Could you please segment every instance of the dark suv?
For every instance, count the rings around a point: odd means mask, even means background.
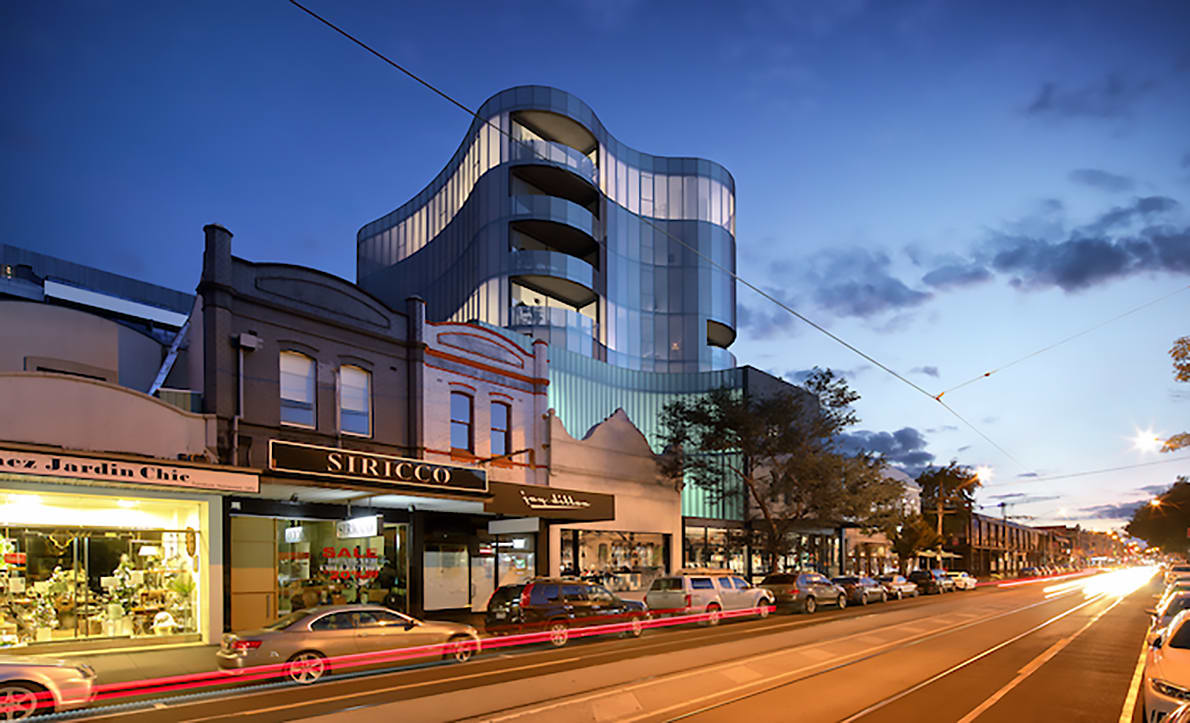
[[[639,637],[649,616],[643,602],[621,599],[599,584],[574,578],[536,578],[521,584],[503,586],[497,589],[489,600],[485,620],[486,631],[490,634],[503,634],[548,631],[550,643],[559,648],[568,642],[571,629],[600,625],[625,624],[611,631]]]
[[[956,583],[942,570],[914,570],[908,575],[908,579],[916,584],[921,594],[941,594],[947,592],[952,592],[956,590]]]

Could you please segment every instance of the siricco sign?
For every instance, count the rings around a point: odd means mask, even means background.
[[[479,469],[430,463],[424,460],[410,459],[352,450],[295,443],[270,439],[269,458],[270,469],[281,472],[345,480],[388,488],[415,488],[421,491],[436,489],[444,492],[485,494],[489,491],[486,473]]]
[[[254,474],[148,462],[66,455],[35,453],[0,448],[0,472],[12,474],[59,477],[86,480],[93,480],[237,492],[255,493],[259,491],[259,476]]]

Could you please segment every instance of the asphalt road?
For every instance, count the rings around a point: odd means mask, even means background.
[[[716,627],[687,627],[650,630],[640,639],[603,638],[574,641],[562,649],[543,647],[487,652],[466,664],[441,664],[341,677],[304,687],[280,683],[158,699],[137,707],[125,705],[87,710],[87,719],[131,721],[277,721],[316,718],[324,721],[423,720],[555,721],[559,720],[966,721],[976,712],[980,721],[1119,721],[1133,677],[1154,589],[1146,585],[1124,597],[1075,588],[1045,592],[1046,583],[1011,588],[991,588],[842,610],[726,622]]]

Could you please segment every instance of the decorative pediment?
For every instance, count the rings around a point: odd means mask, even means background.
[[[436,338],[440,345],[464,351],[477,356],[483,357],[487,360],[518,368],[525,368],[524,358],[519,354],[491,338],[474,332],[453,331],[439,332]]]

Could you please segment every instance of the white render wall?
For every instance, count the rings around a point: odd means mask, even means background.
[[[551,411],[549,418],[549,460],[550,464],[549,485],[562,488],[615,495],[616,520],[585,523],[560,523],[550,525],[549,544],[550,574],[560,574],[561,529],[600,530],[670,534],[670,571],[681,567],[683,537],[682,533],[681,496],[670,481],[661,478],[656,460],[644,437],[622,410],[618,410],[609,418],[593,428],[584,439],[575,440]]]

